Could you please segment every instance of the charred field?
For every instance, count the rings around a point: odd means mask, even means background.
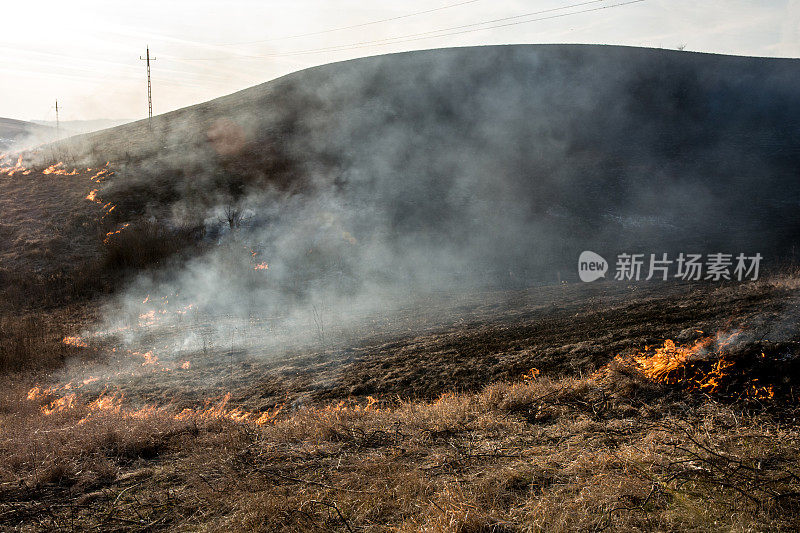
[[[0,529],[14,531],[365,531],[496,532],[536,531],[770,531],[795,529],[800,520],[800,481],[798,407],[800,280],[795,247],[800,217],[798,63],[617,47],[573,46],[510,46],[428,51],[370,58],[311,69],[227,97],[128,125],[4,156],[0,164],[0,383]],[[758,280],[578,281],[575,262],[582,249],[604,253],[759,252],[766,258]]]

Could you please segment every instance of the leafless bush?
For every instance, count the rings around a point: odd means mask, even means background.
[[[231,231],[238,229],[245,220],[247,219],[245,210],[241,206],[231,203],[227,203],[223,209],[223,214],[219,219],[221,223],[227,223]]]

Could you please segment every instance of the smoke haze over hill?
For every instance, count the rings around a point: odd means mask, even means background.
[[[146,312],[140,303],[149,295],[180,295],[173,301],[216,316],[272,316],[289,330],[313,331],[322,307],[328,322],[340,325],[431,292],[490,286],[515,286],[575,277],[575,262],[582,249],[603,253],[758,252],[770,259],[791,256],[798,231],[800,139],[800,64],[794,60],[746,58],[604,46],[507,46],[440,50],[375,57],[314,68],[207,103],[154,118],[152,134],[143,121],[75,140],[69,149],[118,163],[119,173],[99,194],[119,206],[119,217],[148,217],[167,228],[197,228],[205,245],[188,259],[137,279],[115,305],[109,328]],[[196,337],[177,339],[175,344],[197,350],[203,341]],[[225,220],[232,210],[240,214],[233,223]]]

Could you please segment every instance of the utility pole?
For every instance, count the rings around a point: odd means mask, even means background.
[[[151,84],[150,65],[151,59],[149,51],[149,44],[146,50],[146,57],[144,58],[140,56],[139,60],[146,60],[147,72],[147,81],[148,103],[148,126],[152,131],[152,105]],[[153,57],[152,60],[156,60],[158,58]]]
[[[56,98],[55,105],[56,124],[57,126],[57,137],[59,141],[60,139],[60,128],[59,113],[58,102]]]

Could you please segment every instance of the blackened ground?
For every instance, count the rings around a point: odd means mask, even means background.
[[[176,403],[178,407],[197,405],[230,392],[232,404],[257,412],[287,402],[291,405],[316,404],[369,395],[385,400],[406,399],[430,399],[451,391],[477,391],[494,382],[516,380],[533,368],[552,378],[591,374],[611,361],[616,355],[638,353],[672,338],[678,343],[689,343],[701,336],[742,329],[741,342],[728,350],[742,364],[732,371],[732,380],[720,391],[735,398],[737,388],[748,383],[747,371],[757,372],[761,387],[772,383],[782,401],[795,398],[796,384],[787,379],[797,367],[798,334],[793,326],[799,318],[795,304],[798,293],[796,285],[777,277],[774,281],[734,284],[649,282],[633,284],[609,282],[538,287],[520,291],[441,296],[381,319],[383,326],[366,331],[361,338],[332,347],[299,351],[278,356],[270,353],[196,354],[190,369],[173,372],[154,372],[113,382],[131,403]],[[714,361],[699,362],[698,371]]]

